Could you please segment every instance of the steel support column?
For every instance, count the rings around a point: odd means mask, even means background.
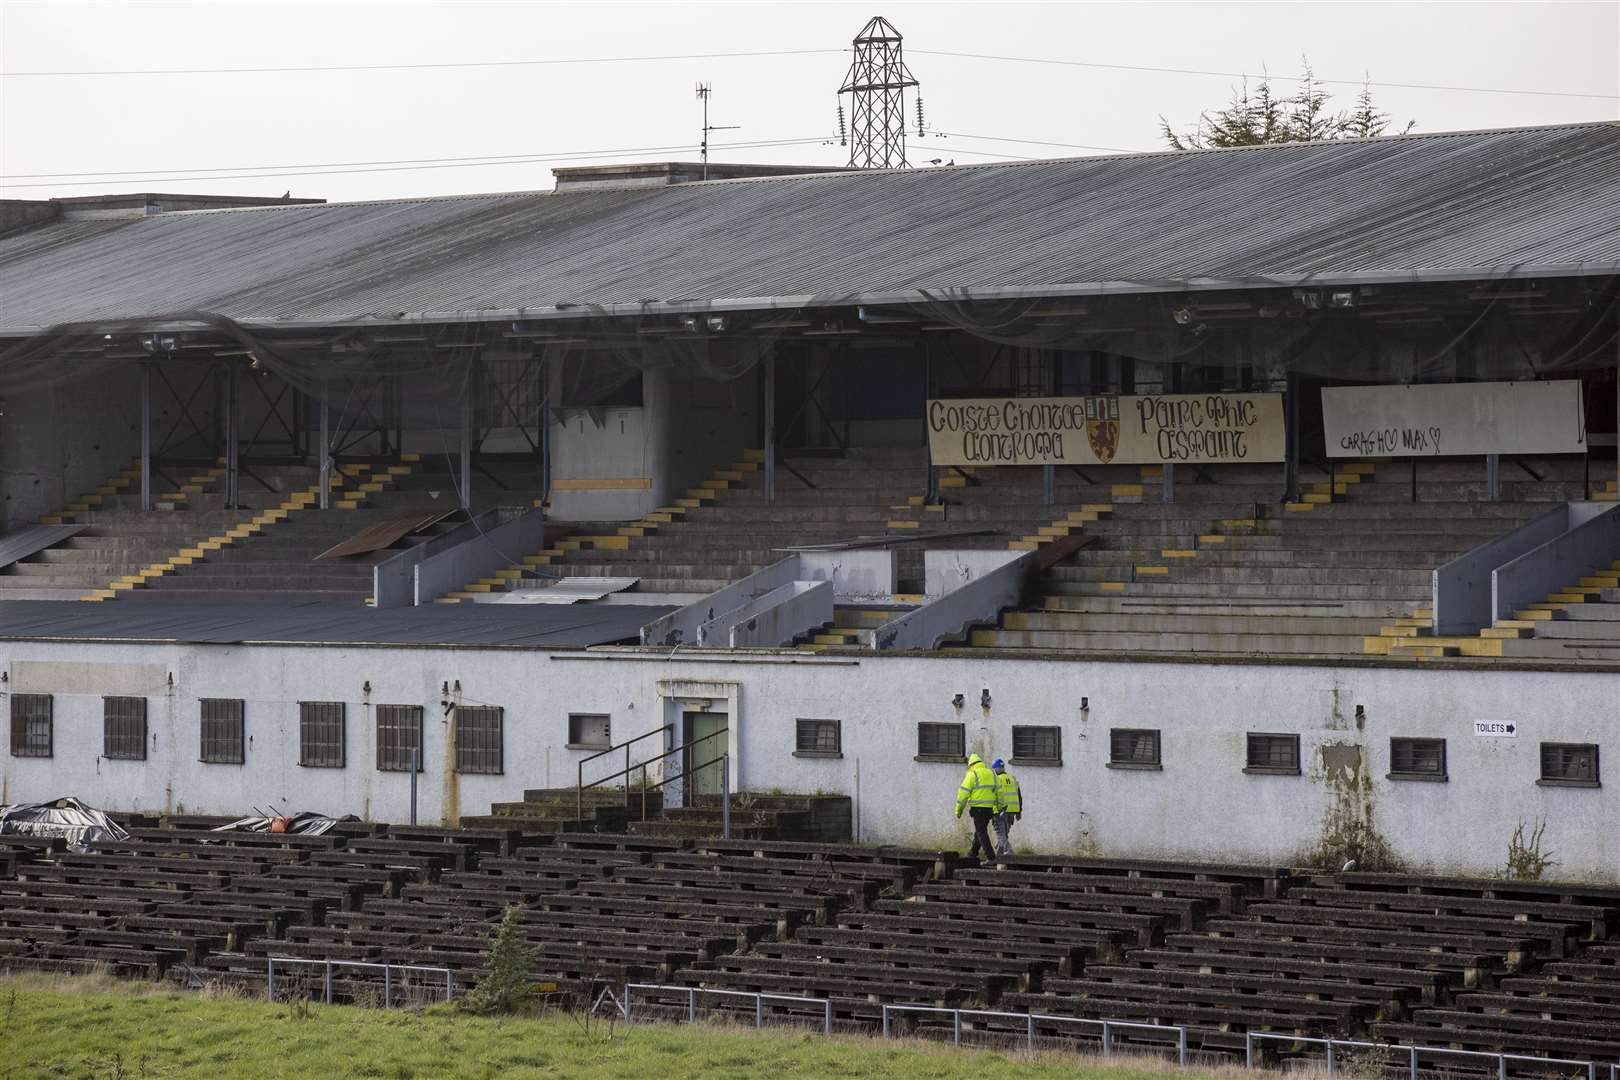
[[[764,361],[764,453],[765,491],[768,502],[774,502],[777,439],[776,424],[776,358],[774,348]]]
[[[237,374],[237,364],[227,362],[226,368],[226,423],[225,427],[226,447],[226,474],[225,499],[226,509],[238,509],[239,479],[239,433],[240,423]]]
[[[1298,474],[1299,454],[1299,387],[1297,374],[1290,372],[1286,375],[1285,392],[1285,431],[1284,502],[1299,502]]]
[[[460,506],[471,513],[472,457],[476,381],[478,369],[475,361],[470,363],[466,386],[463,397],[459,465],[460,480],[459,484]]]
[[[152,507],[151,393],[152,389],[152,365],[147,363],[142,365],[141,402],[141,454],[140,477],[140,507],[142,511],[150,511]]]
[[[319,507],[323,510],[331,509],[331,480],[332,462],[329,432],[329,386],[327,376],[323,374],[320,383],[319,406],[320,413],[318,426],[320,447],[318,456],[320,480]]]

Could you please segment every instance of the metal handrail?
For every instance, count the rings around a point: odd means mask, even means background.
[[[965,1015],[1026,1021],[1027,1047],[1033,1051],[1035,1047],[1037,1021],[1098,1026],[1101,1030],[1103,1057],[1111,1056],[1114,1030],[1121,1028],[1170,1032],[1177,1036],[1177,1064],[1186,1065],[1188,1056],[1187,1027],[1177,1025],[1163,1025],[1140,1022],[1086,1019],[1035,1013],[1025,1013],[899,1004],[883,1004],[882,1008],[882,1032],[884,1039],[891,1036],[890,1012],[918,1012],[953,1015],[953,1045],[960,1046],[962,1033],[961,1018]]]
[[[622,743],[614,745],[580,760],[577,767],[576,816],[583,819],[583,772],[584,765],[621,749],[625,751],[626,769],[613,776],[624,775],[626,787],[625,805],[627,812],[630,804],[629,792],[630,752],[630,747],[640,741],[673,731],[674,725],[667,723],[656,729],[644,733]],[[643,796],[643,814],[645,817],[645,796]],[[604,781],[598,781],[589,786],[594,786]]]
[[[643,778],[642,811],[645,819],[646,768],[650,765],[682,752],[700,743],[729,732],[729,725],[634,764],[630,764],[629,742],[622,744],[626,751],[626,765],[624,769],[587,784],[583,782],[583,765],[618,748],[611,748],[579,762],[577,774],[577,815],[583,820],[583,791],[612,781],[622,776],[625,784],[625,804],[627,812],[630,805],[630,776],[637,768],[642,771]],[[673,725],[667,724],[656,731],[647,733],[630,742],[671,730]],[[682,773],[660,781],[657,786],[687,774]],[[721,759],[716,758],[697,769],[714,764]]]
[[[688,998],[688,1022],[695,1022],[697,1014],[697,999],[699,994],[752,998],[755,1002],[756,1028],[763,1026],[764,1001],[771,1000],[823,1006],[823,1033],[830,1035],[832,1030],[832,1004],[830,1000],[792,995],[654,984],[628,983],[625,987],[623,1006],[624,1019],[630,1023],[633,1006],[631,991],[637,989],[668,993],[685,993]]]
[[[1245,1068],[1258,1068],[1255,1042],[1262,1040],[1327,1046],[1328,1074],[1337,1076],[1336,1046],[1391,1052],[1406,1052],[1409,1056],[1409,1080],[1419,1079],[1418,1057],[1421,1053],[1496,1060],[1498,1080],[1506,1080],[1509,1060],[1544,1065],[1566,1065],[1585,1069],[1588,1080],[1598,1080],[1599,1061],[1555,1058],[1532,1055],[1463,1050],[1414,1044],[1390,1043],[1303,1036],[1273,1032],[1245,1032]],[[882,1037],[891,1038],[891,1012],[913,1012],[951,1015],[953,1019],[953,1045],[961,1045],[961,1018],[965,1015],[1025,1021],[1029,1048],[1034,1049],[1037,1022],[1094,1026],[1101,1029],[1103,1057],[1111,1055],[1114,1031],[1123,1029],[1165,1032],[1176,1034],[1178,1064],[1188,1063],[1188,1027],[1131,1021],[1079,1018],[1029,1012],[1024,1013],[977,1009],[966,1009],[898,1003],[881,1005]],[[824,1011],[824,1033],[831,1034],[831,999],[658,984],[625,984],[623,1011],[626,1021],[630,1019],[632,989],[688,994],[688,1022],[695,1021],[697,994],[754,998],[756,1005],[756,1027],[763,1023],[763,1000],[781,1000],[822,1006]],[[1620,1080],[1620,1063],[1606,1065],[1609,1080]]]
[[[445,977],[445,1002],[451,1001],[454,993],[454,976],[451,968],[417,965],[276,956],[268,956],[266,978],[267,1000],[274,1002],[275,968],[277,964],[315,966],[324,967],[324,1004],[333,1004],[333,967],[372,969],[381,969],[384,974],[384,1008],[392,1004],[392,975],[394,971],[414,971],[441,974]]]
[[[1347,1047],[1385,1051],[1407,1051],[1409,1080],[1418,1080],[1419,1072],[1418,1058],[1420,1053],[1490,1059],[1496,1060],[1498,1080],[1507,1080],[1507,1061],[1520,1061],[1546,1065],[1569,1065],[1586,1069],[1588,1080],[1597,1080],[1598,1063],[1594,1061],[1436,1047],[1413,1044],[1381,1043],[1344,1039],[1309,1037],[1268,1032],[1246,1032],[1245,1037],[1245,1067],[1255,1068],[1255,1044],[1257,1040],[1269,1039],[1275,1041],[1321,1045],[1327,1047],[1327,1070],[1330,1077],[1338,1074],[1334,1047]],[[1610,1066],[1610,1076],[1612,1080],[1620,1066]]]

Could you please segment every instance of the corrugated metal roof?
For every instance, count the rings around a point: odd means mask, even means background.
[[[1620,271],[1620,123],[1594,124],[889,172],[858,172],[710,182],[642,190],[512,194],[174,213],[126,221],[62,223],[0,240],[0,327],[17,328],[205,309],[251,324],[339,323],[429,315],[544,315],[563,305],[760,306],[765,300],[832,303],[912,298],[922,291],[1003,295],[1156,290],[1263,282],[1447,279]]]
[[[87,640],[178,643],[273,643],[577,647],[638,640],[640,626],[674,610],[671,606],[594,605],[540,606],[467,605],[452,607],[441,605],[375,610],[351,604],[212,604],[208,603],[0,601],[0,640]]]

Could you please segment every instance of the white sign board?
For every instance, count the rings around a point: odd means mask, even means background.
[[[931,463],[945,466],[1158,464],[1180,462],[1281,462],[1285,451],[1282,395],[1271,393],[1216,393],[1148,396],[1144,395],[930,400],[926,406]]]
[[[1474,735],[1481,737],[1496,737],[1515,738],[1517,731],[1517,726],[1513,721],[1498,722],[1479,720],[1473,720]]]
[[[1580,382],[1574,379],[1548,382],[1507,382],[1323,388],[1322,397],[1324,428],[1328,457],[1427,457],[1498,454],[1583,454],[1587,448]]]

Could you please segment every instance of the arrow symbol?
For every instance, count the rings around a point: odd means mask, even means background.
[[[1515,724],[1509,723],[1506,727],[1506,732],[1511,735],[1515,733],[1516,729]]]

